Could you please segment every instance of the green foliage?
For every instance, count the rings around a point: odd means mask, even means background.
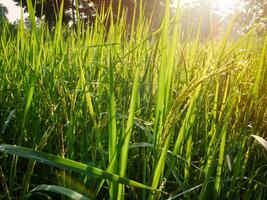
[[[261,137],[256,135],[252,135],[252,137],[254,137],[267,151],[267,141],[265,140]]]
[[[40,185],[36,187],[31,191],[32,193],[40,191],[45,191],[61,194],[66,196],[70,198],[70,199],[77,200],[89,200],[89,199],[82,195],[74,191],[63,187],[52,185],[47,185],[41,184],[43,185]]]
[[[6,25],[7,21],[7,16],[6,16],[8,12],[7,8],[0,3],[0,27],[4,27]],[[0,36],[2,32],[2,28],[0,31]]]
[[[5,20],[3,19],[7,19],[6,15],[8,14],[8,10],[7,9],[4,5],[0,3],[0,21]]]
[[[151,4],[151,1],[145,0],[139,0],[135,1],[129,0],[89,0],[91,1],[85,0],[32,0],[31,2],[34,6],[36,11],[35,15],[41,19],[44,15],[46,20],[50,26],[55,26],[60,9],[60,6],[63,2],[64,6],[63,19],[64,24],[73,23],[71,24],[77,25],[77,18],[76,13],[79,12],[79,18],[83,20],[85,24],[91,24],[97,19],[97,15],[101,12],[101,9],[108,10],[110,5],[112,5],[113,11],[113,19],[116,20],[120,18],[122,13],[122,9],[127,10],[127,24],[131,25],[134,12],[140,12],[140,10],[145,9],[145,15],[149,21],[151,18],[154,25],[155,26],[159,25],[160,20],[162,16],[161,12],[162,13],[164,2],[163,0],[154,0]],[[18,5],[22,5],[27,10],[29,10],[27,0],[14,0]],[[78,8],[76,11],[76,6]]]

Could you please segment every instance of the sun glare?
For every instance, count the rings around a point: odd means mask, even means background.
[[[216,0],[216,5],[219,11],[223,14],[227,14],[233,10],[237,2],[236,0]]]
[[[178,1],[182,3],[181,4],[193,3],[195,1],[210,1],[214,3],[213,5],[215,5],[217,11],[219,11],[222,15],[226,15],[230,13],[235,7],[237,3],[238,0],[213,0],[215,1],[209,0],[172,0],[172,2],[174,6],[176,5]]]

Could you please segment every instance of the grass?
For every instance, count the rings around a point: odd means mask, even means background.
[[[144,20],[142,11],[137,21],[133,20],[133,26],[126,27],[125,11],[117,22],[112,20],[114,11],[110,10],[100,15],[92,27],[85,27],[82,22],[78,23],[76,31],[72,31],[62,25],[62,8],[55,29],[50,31],[45,23],[37,26],[34,16],[34,10],[31,5],[29,9],[32,28],[27,30],[23,21],[18,27],[16,34],[12,34],[7,26],[2,27],[0,49],[0,123],[1,133],[0,137],[1,165],[0,172],[3,189],[0,194],[0,199],[28,199],[42,197],[64,198],[99,199],[261,199],[267,199],[266,149],[267,105],[267,79],[266,56],[267,38],[256,38],[252,31],[234,41],[229,36],[232,28],[230,24],[228,31],[218,39],[209,38],[203,42],[201,36],[201,25],[193,37],[184,38],[180,24],[180,9],[172,16],[167,6],[160,29],[150,32],[150,19]],[[106,30],[104,23],[107,18],[111,19],[110,27]]]

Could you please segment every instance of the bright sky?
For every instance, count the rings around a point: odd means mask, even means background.
[[[7,16],[10,22],[13,22],[20,18],[20,8],[16,6],[13,0],[0,0],[0,4],[2,4],[7,7],[8,11],[8,12]]]
[[[230,13],[228,12],[231,12],[232,8],[233,10],[235,6],[238,1],[239,0],[214,0],[214,2],[215,2],[218,9],[221,13],[222,15],[226,15]],[[195,1],[193,0],[180,0],[180,1],[182,3],[189,3]],[[178,1],[179,1],[179,0],[172,0],[174,4]]]
[[[1,3],[7,7],[9,12],[7,16],[10,21],[13,22],[18,19],[20,18],[20,8],[16,6],[13,0],[0,0],[0,4]],[[224,14],[226,14],[230,12],[234,7],[237,1],[238,0],[215,0],[221,13]],[[194,0],[181,0],[181,2],[189,2]],[[174,4],[177,0],[172,0]]]
[[[220,11],[224,14],[227,14],[233,10],[237,3],[237,0],[216,0],[216,2]]]

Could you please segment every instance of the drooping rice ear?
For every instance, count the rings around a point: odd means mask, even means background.
[[[252,135],[252,137],[254,137],[267,151],[267,141],[261,137],[256,135]]]

